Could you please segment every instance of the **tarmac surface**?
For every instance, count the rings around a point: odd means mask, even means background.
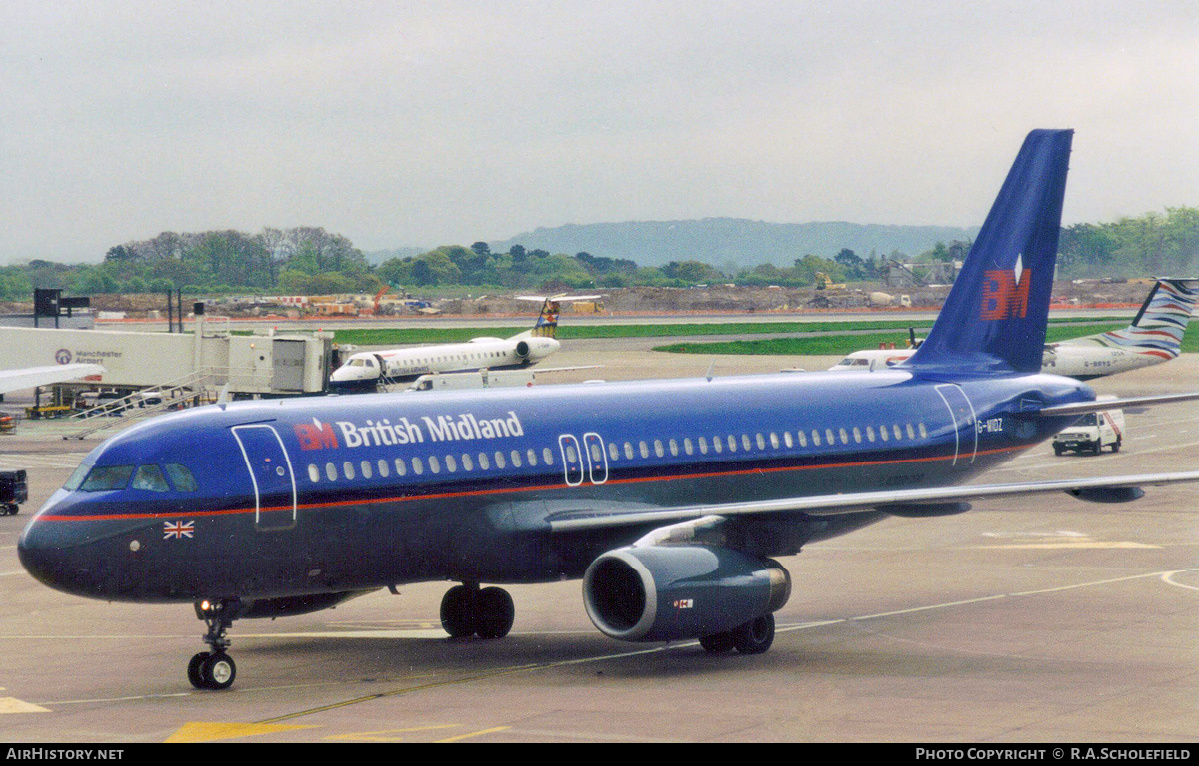
[[[1174,742],[1199,740],[1199,485],[1153,488],[1138,503],[1093,505],[1062,496],[976,504],[972,512],[945,518],[888,520],[781,560],[794,577],[793,597],[776,615],[778,630],[772,650],[760,656],[709,655],[694,642],[627,644],[606,638],[588,622],[577,581],[508,588],[516,602],[516,626],[505,640],[450,640],[438,626],[439,602],[449,583],[418,584],[375,593],[308,616],[236,622],[230,632],[239,678],[227,692],[196,691],[184,672],[204,630],[189,605],[151,606],[91,601],[53,591],[34,581],[17,562],[15,540],[30,516],[99,440],[63,441],[56,425],[25,423],[16,436],[0,436],[0,468],[28,468],[31,498],[18,515],[0,518],[0,740],[8,742],[582,742],[871,741],[912,742]],[[1045,444],[983,477],[988,482],[1185,469],[1199,464],[1199,407],[1192,403],[1127,413],[1128,436],[1119,455],[1056,458]],[[539,374],[537,384],[593,378],[664,377],[826,368],[836,359],[676,356],[647,351],[659,341],[576,341],[545,364],[556,366],[603,364],[601,369]],[[1093,382],[1100,393],[1135,395],[1199,389],[1199,359],[1187,355],[1168,364]]]

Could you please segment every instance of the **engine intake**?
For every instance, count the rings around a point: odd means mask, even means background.
[[[525,340],[521,340],[516,344],[515,351],[518,356],[523,359],[528,357],[530,353],[530,346],[529,342]]]
[[[759,559],[731,549],[697,545],[671,545],[621,548],[601,555],[588,569],[583,580],[584,603],[589,616],[599,630],[610,637],[630,641],[658,641],[690,639],[728,631],[782,607],[790,596],[790,574],[774,561]]]

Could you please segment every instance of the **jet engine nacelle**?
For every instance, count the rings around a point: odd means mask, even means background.
[[[527,359],[530,353],[530,343],[526,340],[517,341],[515,348],[516,355],[522,359]]]
[[[697,545],[665,545],[623,548],[605,553],[589,566],[583,581],[584,603],[589,616],[599,630],[610,637],[630,641],[657,641],[691,639],[728,631],[784,606],[791,589],[789,572],[775,562],[754,557],[731,549]]]

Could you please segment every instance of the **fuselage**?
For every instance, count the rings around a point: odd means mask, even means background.
[[[332,374],[329,381],[331,390],[341,392],[374,391],[380,382],[407,382],[425,374],[463,372],[484,369],[508,369],[536,364],[560,348],[560,343],[552,337],[533,337],[525,335],[508,339],[494,338],[477,338],[465,343],[446,344],[356,353]]]
[[[1130,347],[1126,349],[1063,342],[1046,345],[1042,363],[1042,372],[1083,380],[1087,380],[1133,370],[1165,362],[1176,357],[1160,351]],[[870,372],[888,368],[907,359],[914,353],[913,349],[880,350],[854,351],[828,370],[836,372]]]
[[[1095,398],[1087,386],[1058,376],[957,377],[953,382],[889,371],[851,378],[832,373],[553,386],[411,396],[387,394],[213,406],[162,417],[125,431],[99,446],[32,520],[17,545],[23,564],[44,583],[66,591],[104,599],[170,602],[219,597],[259,598],[359,590],[427,579],[531,583],[579,576],[595,557],[648,531],[636,526],[563,538],[548,532],[554,514],[658,508],[891,488],[911,488],[959,482],[1049,437],[1070,419],[1023,419],[1020,411]],[[802,543],[841,534],[885,516],[874,512],[822,518],[791,516],[774,556],[797,552]]]

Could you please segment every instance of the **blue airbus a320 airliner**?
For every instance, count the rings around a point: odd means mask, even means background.
[[[584,608],[602,633],[628,641],[699,640],[708,651],[764,652],[774,640],[774,613],[789,599],[790,574],[774,559],[891,516],[933,516],[961,512],[969,499],[1061,490],[1097,502],[1136,499],[1139,485],[1199,479],[1199,472],[1001,485],[955,486],[1047,439],[1086,412],[1113,407],[1076,380],[1040,373],[1072,130],[1038,130],[1028,136],[935,325],[915,355],[891,371],[859,376],[822,373],[554,386],[408,395],[374,395],[219,405],[168,415],[128,430],[97,447],[31,521],[17,543],[21,562],[38,580],[62,591],[100,599],[155,603],[194,603],[210,650],[194,655],[187,674],[197,688],[226,688],[236,675],[226,634],[234,619],[299,614],[325,608],[368,591],[416,581],[457,580],[442,602],[442,624],[451,636],[503,637],[513,624],[513,600],[498,584],[582,578]]]

